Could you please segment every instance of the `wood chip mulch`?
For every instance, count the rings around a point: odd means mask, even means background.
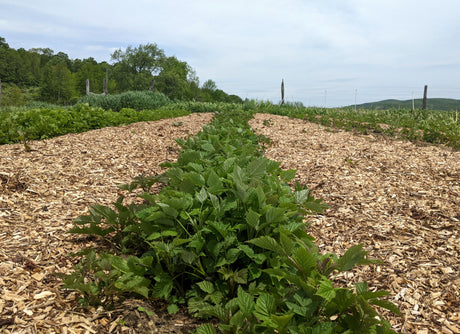
[[[331,207],[323,214],[310,217],[311,231],[322,251],[342,254],[350,246],[363,242],[370,256],[382,260],[384,264],[361,267],[336,279],[338,285],[363,280],[369,282],[370,288],[387,289],[390,293],[389,298],[402,309],[403,318],[384,313],[396,330],[405,333],[460,333],[460,267],[459,263],[460,185],[460,153],[444,147],[419,145],[372,135],[367,136],[329,129],[314,124],[279,116],[259,114],[250,123],[258,132],[272,138],[265,155],[282,163],[282,168],[298,169],[297,179],[311,188],[314,196],[325,200]],[[61,289],[62,282],[53,273],[70,271],[76,260],[66,255],[94,243],[92,239],[66,233],[76,217],[87,212],[88,206],[94,204],[109,205],[123,192],[116,185],[129,183],[138,174],[157,174],[163,172],[158,163],[175,160],[179,149],[173,139],[193,135],[212,119],[212,114],[195,114],[181,118],[133,124],[124,127],[108,128],[29,143],[33,151],[27,152],[21,144],[0,146],[0,333],[188,333],[198,325],[182,311],[170,317],[161,302],[130,299],[110,311],[92,308],[85,310],[78,307],[78,294]],[[138,311],[140,305],[153,314]]]

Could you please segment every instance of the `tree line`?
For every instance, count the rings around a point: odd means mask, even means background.
[[[129,46],[125,50],[117,49],[111,56],[111,63],[105,62],[98,62],[92,57],[84,59],[72,59],[64,52],[55,52],[49,48],[17,49],[11,48],[3,37],[0,37],[0,78],[2,85],[2,94],[1,105],[20,105],[33,100],[66,105],[76,103],[80,97],[86,94],[86,80],[89,79],[91,93],[103,94],[103,82],[106,77],[108,94],[118,94],[126,91],[139,90],[147,90],[153,86],[153,90],[163,93],[172,100],[214,102],[242,102],[241,98],[235,95],[230,95],[217,88],[216,83],[212,80],[207,80],[200,86],[199,79],[192,67],[184,61],[179,60],[174,56],[168,56],[154,43],[150,43],[136,47]]]

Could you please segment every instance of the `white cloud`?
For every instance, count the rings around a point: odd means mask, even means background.
[[[460,51],[456,36],[460,28],[460,22],[456,17],[460,11],[460,3],[455,0],[404,0],[329,0],[261,0],[224,2],[207,0],[134,1],[102,0],[61,1],[53,0],[23,0],[19,2],[0,0],[0,34],[13,47],[49,47],[56,51],[63,51],[75,58],[93,57],[100,61],[110,59],[110,55],[115,49],[153,42],[170,54],[188,62],[196,71],[202,82],[208,79],[214,79],[220,88],[243,97],[278,100],[280,79],[285,78],[287,96],[311,104],[322,105],[326,89],[330,104],[342,105],[353,103],[355,88],[361,93],[361,99],[373,100],[393,97],[398,90],[401,96],[427,83],[456,95],[451,83],[460,73],[458,62]]]

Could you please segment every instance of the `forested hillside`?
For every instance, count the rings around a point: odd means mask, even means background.
[[[413,107],[417,109],[421,108],[422,104],[422,99],[404,100],[389,99],[381,101],[366,103],[357,105],[358,108],[363,109],[377,109],[381,110],[394,109],[410,109]],[[442,110],[446,111],[459,110],[460,108],[460,100],[444,98],[427,98],[427,109],[432,110]]]
[[[228,94],[218,88],[213,80],[207,80],[200,86],[199,79],[192,67],[184,61],[179,60],[174,56],[168,56],[154,43],[116,50],[111,56],[111,63],[97,61],[91,57],[84,59],[70,59],[65,52],[56,52],[48,48],[20,49],[10,48],[4,37],[0,37],[0,55],[1,105],[21,105],[31,101],[40,101],[64,105],[73,104],[82,96],[86,94],[86,79],[90,80],[90,92],[98,94],[103,93],[103,82],[106,77],[108,94],[116,94],[132,90],[148,90],[154,81],[153,90],[163,93],[171,99],[186,101],[190,100],[210,102],[242,102],[238,96]]]

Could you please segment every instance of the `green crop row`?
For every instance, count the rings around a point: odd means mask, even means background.
[[[81,98],[77,103],[88,103],[90,106],[102,108],[106,110],[119,111],[125,108],[140,110],[157,109],[172,102],[167,96],[159,92],[143,91],[128,91],[123,93],[114,95],[101,95],[93,94],[87,95]]]
[[[139,176],[131,184],[120,187],[126,191],[143,190],[139,196],[144,203],[125,205],[123,195],[111,206],[93,205],[89,214],[77,218],[70,232],[97,236],[110,245],[111,252],[98,253],[90,248],[79,253],[82,258],[71,274],[62,276],[66,288],[80,290],[82,305],[102,305],[112,307],[123,298],[133,293],[149,298],[162,298],[169,303],[168,311],[175,313],[181,305],[186,305],[190,314],[203,319],[219,319],[218,330],[210,324],[204,324],[197,330],[197,334],[228,333],[392,333],[391,325],[378,314],[375,307],[381,307],[399,314],[397,307],[383,298],[388,292],[369,289],[366,282],[357,282],[353,288],[338,287],[333,282],[338,273],[350,270],[357,265],[378,262],[368,259],[361,245],[352,246],[341,258],[334,254],[321,254],[308,232],[307,215],[319,213],[327,207],[322,201],[311,196],[309,190],[297,183],[293,190],[288,183],[295,180],[296,170],[281,170],[280,163],[264,157],[264,144],[268,140],[253,133],[247,123],[253,113],[241,111],[216,113],[213,122],[195,136],[186,140],[176,140],[182,149],[176,162],[163,164],[167,169],[163,174],[152,176]],[[152,185],[159,182],[164,185],[159,194],[150,192]]]
[[[183,109],[172,108],[156,110],[145,110],[137,111],[133,109],[123,109],[118,112],[114,112],[95,107],[91,107],[87,104],[79,104],[75,106],[67,108],[62,107],[56,108],[15,108],[12,110],[0,112],[0,144],[5,144],[14,143],[22,141],[46,139],[69,133],[77,133],[109,126],[116,126],[143,121],[153,121],[165,118],[183,116],[191,113]]]
[[[423,141],[436,144],[445,144],[456,149],[460,149],[460,120],[458,112],[452,111],[450,112],[446,111],[398,109],[380,110],[367,110],[350,108],[342,109],[308,108],[288,106],[273,105],[268,103],[263,103],[255,108],[262,112],[298,118],[328,126],[345,129],[348,131],[358,131],[362,133],[383,133],[390,136],[403,138],[414,141]]]

